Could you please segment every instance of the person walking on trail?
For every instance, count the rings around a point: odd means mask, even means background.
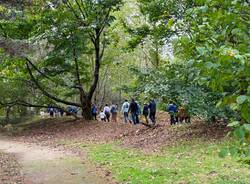
[[[104,112],[106,116],[107,121],[110,122],[110,108],[107,103],[104,108]]]
[[[64,109],[61,108],[59,111],[60,111],[60,116],[63,117],[64,115]]]
[[[55,118],[56,116],[57,118],[60,117],[60,113],[59,109],[55,108],[54,109]]]
[[[185,120],[185,123],[191,123],[191,119],[188,109],[188,107],[183,105],[178,108],[177,119],[178,117],[178,122],[183,123]]]
[[[48,109],[48,110],[50,117],[54,117],[54,109],[51,105]]]
[[[149,112],[150,110],[149,114],[149,117],[153,125],[154,124],[156,123],[156,104],[155,100],[151,100],[151,103],[150,101],[148,108],[149,106]]]
[[[106,116],[104,112],[102,110],[99,115],[100,118],[102,122],[106,122]]]
[[[91,111],[92,112],[92,116],[94,120],[97,120],[97,108],[95,104],[93,104]]]
[[[139,123],[138,112],[138,104],[134,101],[136,100],[132,99],[129,107],[129,111],[131,114],[131,116],[133,124],[138,124]]]
[[[178,121],[176,116],[178,111],[178,109],[175,103],[171,101],[170,102],[167,108],[167,111],[170,115],[170,123],[171,125],[176,124],[177,120]]]
[[[117,119],[118,107],[117,105],[113,104],[111,107],[112,120],[113,122],[117,122]]]
[[[122,106],[121,113],[122,111],[124,117],[124,121],[126,124],[129,120],[129,107],[130,105],[128,101],[129,100],[125,100],[125,101]]]
[[[145,103],[143,109],[143,115],[147,124],[149,124],[148,120],[149,110],[148,104]]]
[[[140,116],[142,112],[141,111],[141,107],[138,101],[136,101],[137,105],[137,115]]]
[[[142,112],[141,111],[141,106],[140,106],[138,101],[136,101],[137,105],[137,110],[136,115],[137,113],[136,119],[136,123],[139,124],[140,122],[140,118],[139,118]]]

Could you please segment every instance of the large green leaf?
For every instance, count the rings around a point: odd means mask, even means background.
[[[242,104],[249,99],[248,98],[246,95],[240,95],[242,96],[238,96],[236,100],[238,104]]]

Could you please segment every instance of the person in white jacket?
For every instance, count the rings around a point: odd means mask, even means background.
[[[106,122],[106,116],[104,112],[102,110],[99,115],[99,116],[101,120],[101,121]]]
[[[129,120],[129,108],[130,104],[126,99],[122,106],[122,109],[121,110],[124,116],[124,121],[126,124]]]

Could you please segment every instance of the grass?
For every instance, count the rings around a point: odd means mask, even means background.
[[[116,144],[110,144],[88,145],[89,154],[91,159],[96,163],[100,164],[105,168],[109,169],[117,180],[124,183],[139,184],[173,184],[171,183],[187,184],[250,184],[250,167],[237,162],[237,158],[225,157],[227,158],[219,158],[218,153],[220,149],[230,142],[212,143],[201,141],[195,141],[191,143],[189,142],[173,147],[165,147],[160,154],[145,154],[137,150],[127,149],[123,148]],[[87,149],[85,144],[83,149]]]

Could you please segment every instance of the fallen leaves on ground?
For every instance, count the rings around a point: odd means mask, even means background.
[[[207,140],[216,140],[224,137],[229,131],[225,124],[220,123],[210,124],[205,123],[202,121],[195,118],[191,124],[182,124],[170,126],[168,121],[169,117],[165,112],[158,115],[158,121],[157,125],[151,128],[143,125],[133,125],[129,123],[123,123],[122,121],[105,123],[96,121],[85,121],[81,120],[75,121],[60,119],[49,119],[38,122],[30,126],[17,137],[25,142],[37,143],[43,145],[57,147],[64,146],[62,140],[65,140],[65,146],[67,142],[75,143],[70,147],[78,147],[79,144],[103,143],[107,143],[118,139],[123,146],[137,148],[146,152],[159,151],[164,145],[174,145],[175,143],[200,138]]]
[[[3,184],[23,184],[24,182],[23,177],[20,171],[20,166],[15,157],[15,156],[10,154],[4,153],[0,151],[0,183]]]

